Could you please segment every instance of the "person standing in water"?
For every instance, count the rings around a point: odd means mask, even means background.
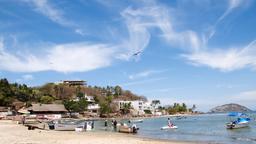
[[[106,119],[104,123],[105,129],[106,131],[108,126],[108,121]]]

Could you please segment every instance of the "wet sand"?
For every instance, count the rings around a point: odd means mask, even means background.
[[[32,130],[28,130],[26,126],[16,124],[15,122],[11,121],[0,120],[0,144],[188,144],[188,142],[184,142],[166,141],[158,140],[143,138],[139,138],[133,135],[127,134],[116,133],[106,132],[98,132],[93,131],[89,132],[83,132],[65,131],[61,131],[39,130],[40,129]]]

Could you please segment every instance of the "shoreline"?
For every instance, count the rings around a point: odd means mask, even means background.
[[[132,117],[126,116],[128,117],[123,116],[125,117],[113,117],[109,118],[109,117],[107,118],[103,118],[99,117],[95,118],[97,117],[90,117],[78,118],[79,119],[97,120],[111,120],[115,119],[117,120],[132,119],[146,119],[155,118],[170,117],[186,116],[193,116],[204,115],[202,114],[175,114],[173,115],[168,115],[152,116],[146,116]]]
[[[109,132],[99,131],[84,132],[66,131],[38,130],[40,129],[31,130],[27,130],[27,128],[22,125],[19,125],[12,121],[6,120],[0,120],[0,131],[1,143],[19,144],[30,143],[35,143],[39,144],[43,143],[54,144],[78,144],[82,143],[99,144],[109,143],[114,144],[120,144],[124,143],[135,144],[192,144],[196,142],[193,142],[173,141],[158,139],[142,137],[135,135],[120,133]]]

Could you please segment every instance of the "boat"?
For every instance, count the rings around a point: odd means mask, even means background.
[[[237,129],[242,128],[249,127],[250,119],[246,114],[237,112],[232,112],[227,115],[230,117],[234,117],[237,119],[230,121],[232,122],[227,123],[226,126],[227,129]]]
[[[48,123],[49,127],[49,129],[55,130],[58,131],[75,131],[76,129],[77,128],[81,128],[79,129],[83,128],[85,130],[91,130],[93,126],[93,122],[91,121],[80,120],[68,119],[62,119],[58,120],[54,120]]]
[[[127,122],[132,123],[142,123],[143,121],[143,119],[132,119],[134,120],[130,120]]]
[[[161,130],[172,129],[177,129],[179,127],[175,125],[169,126],[168,125],[166,126],[161,127]]]
[[[118,129],[118,131],[122,133],[137,133],[139,129],[140,128],[136,128],[138,127],[134,124],[131,126],[129,126],[125,124],[120,124],[122,125],[118,126],[119,131]]]

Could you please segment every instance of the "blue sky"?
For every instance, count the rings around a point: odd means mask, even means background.
[[[146,96],[149,100],[160,99],[162,104],[171,104],[175,102],[185,102],[190,106],[195,103],[199,110],[206,111],[215,106],[232,102],[244,105],[252,109],[256,109],[255,103],[256,99],[256,33],[255,29],[256,23],[256,3],[252,0],[228,0],[224,1],[198,0],[181,0],[177,1],[159,0],[124,1],[112,0],[78,0],[74,1],[42,0],[12,0],[8,1],[0,1],[0,77],[6,77],[12,82],[24,83],[33,86],[41,85],[47,82],[54,82],[62,80],[86,80],[89,85],[98,85],[102,86],[113,85],[119,85],[140,95]]]

